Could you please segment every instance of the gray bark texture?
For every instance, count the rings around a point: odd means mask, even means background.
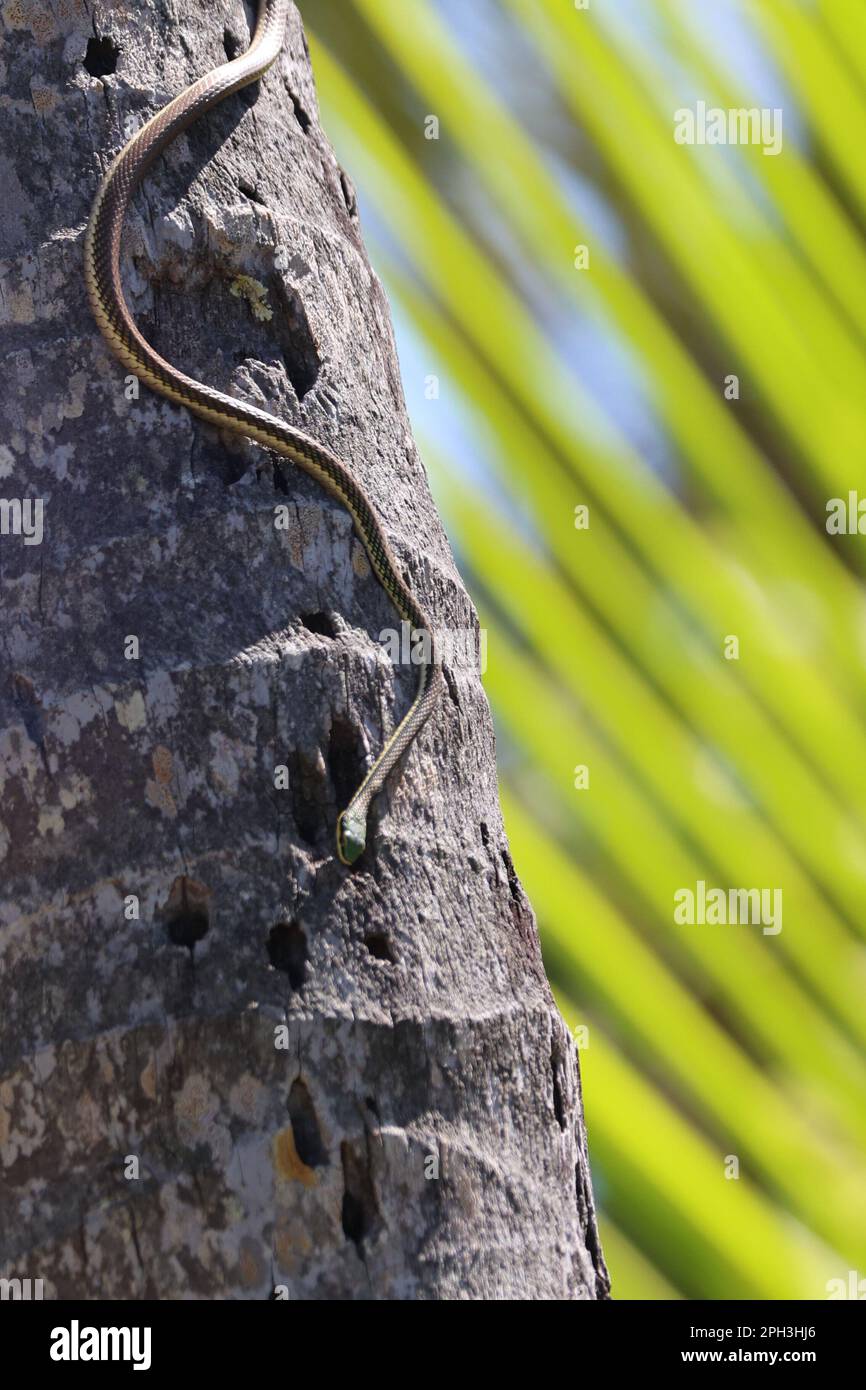
[[[598,1298],[607,1296],[588,1173],[576,1054],[545,979],[534,918],[511,864],[498,806],[491,718],[476,672],[451,668],[443,703],[374,807],[369,851],[352,872],[334,858],[334,820],[413,695],[416,669],[388,661],[378,636],[398,623],[342,508],[306,477],[142,389],[138,399],[90,319],[82,272],[83,231],[100,174],[126,137],[184,86],[248,44],[253,10],[238,0],[9,0],[0,7],[0,354],[2,358],[0,489],[4,499],[44,499],[44,540],[1,535],[2,633],[0,640],[0,1275],[45,1280],[45,1297],[104,1299]],[[347,459],[377,506],[402,564],[439,628],[477,628],[409,430],[387,303],[362,246],[352,190],[322,133],[301,18],[293,11],[283,57],[259,84],[235,96],[179,138],[148,174],[127,227],[123,276],[138,323],[163,356],[196,377],[285,416]]]

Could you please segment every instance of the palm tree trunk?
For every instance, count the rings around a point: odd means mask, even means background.
[[[9,532],[1,537],[2,639],[0,646],[0,1172],[0,1274],[44,1279],[47,1298],[591,1298],[607,1296],[587,1170],[576,1055],[544,977],[534,919],[511,864],[498,807],[491,719],[476,670],[452,660],[446,699],[376,803],[369,852],[350,872],[333,855],[335,817],[413,695],[414,667],[385,659],[379,634],[400,625],[342,509],[311,482],[255,447],[224,438],[126,376],[105,348],[87,309],[82,271],[82,235],[99,175],[127,136],[188,83],[248,44],[251,12],[237,0],[138,3],[19,8],[1,32],[8,98],[1,110],[5,198],[0,224],[3,389],[0,469]],[[128,225],[123,264],[127,292],[143,332],[167,359],[193,376],[282,414],[347,459],[375,503],[413,586],[443,629],[477,633],[477,619],[456,570],[409,430],[386,300],[365,256],[352,190],[321,131],[302,24],[294,11],[282,59],[259,84],[231,98],[178,139],[149,173]],[[23,499],[43,503],[41,544],[25,533]]]

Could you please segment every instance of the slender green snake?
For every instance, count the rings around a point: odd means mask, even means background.
[[[337,817],[336,851],[342,863],[353,864],[365,850],[369,804],[436,706],[442,694],[443,674],[433,630],[407,585],[370,501],[348,467],[331,451],[285,421],[186,376],[158,355],[136,327],[124,296],[120,272],[121,234],[131,197],[147,168],[180,131],[228,96],[258,79],[277,58],[283,43],[288,14],[288,0],[259,0],[257,24],[248,52],[201,77],[154,116],[126,143],[107,170],[95,197],[85,237],[85,275],[90,305],[100,330],[121,362],[155,391],[204,420],[250,438],[299,466],[348,509],[375,574],[403,620],[429,636],[419,666],[419,683],[412,705],[385,743],[348,805]]]

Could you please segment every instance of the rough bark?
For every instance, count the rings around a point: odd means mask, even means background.
[[[370,850],[353,873],[333,857],[334,817],[412,694],[415,670],[388,662],[376,638],[396,620],[342,509],[303,476],[197,422],[144,389],[134,400],[88,315],[82,272],[82,234],[100,172],[128,134],[187,83],[248,42],[251,13],[237,0],[44,0],[2,4],[0,271],[0,493],[44,500],[44,542],[1,536],[2,634],[0,641],[0,1274],[44,1279],[47,1297],[110,1298],[450,1298],[606,1296],[586,1161],[576,1056],[544,977],[533,915],[511,865],[498,807],[491,717],[475,671],[450,669],[444,704],[376,805]],[[321,131],[301,20],[295,12],[282,59],[261,84],[233,98],[176,142],[138,193],[124,252],[124,279],[141,327],[165,356],[194,375],[284,414],[348,459],[379,508],[401,562],[441,627],[478,626],[434,508],[405,413],[387,304],[363,250],[352,192]],[[274,526],[276,505],[289,505],[289,529]],[[289,788],[274,786],[277,766],[289,767]]]

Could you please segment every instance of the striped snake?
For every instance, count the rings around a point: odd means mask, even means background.
[[[288,0],[259,0],[257,24],[251,46],[245,54],[212,70],[171,101],[136,133],[114,158],[96,193],[85,237],[85,276],[90,303],[100,330],[121,362],[158,394],[184,406],[201,419],[254,440],[299,466],[348,509],[374,572],[403,620],[431,637],[424,645],[417,692],[410,708],[386,742],[346,808],[337,816],[336,851],[342,863],[353,864],[365,850],[369,804],[435,707],[442,693],[443,677],[436,643],[426,616],[408,588],[370,501],[348,467],[331,451],[285,421],[186,376],[158,355],[138,331],[124,297],[120,272],[120,252],[123,223],[133,193],[148,166],[178,133],[225,98],[259,78],[276,59],[282,47],[288,14]]]

